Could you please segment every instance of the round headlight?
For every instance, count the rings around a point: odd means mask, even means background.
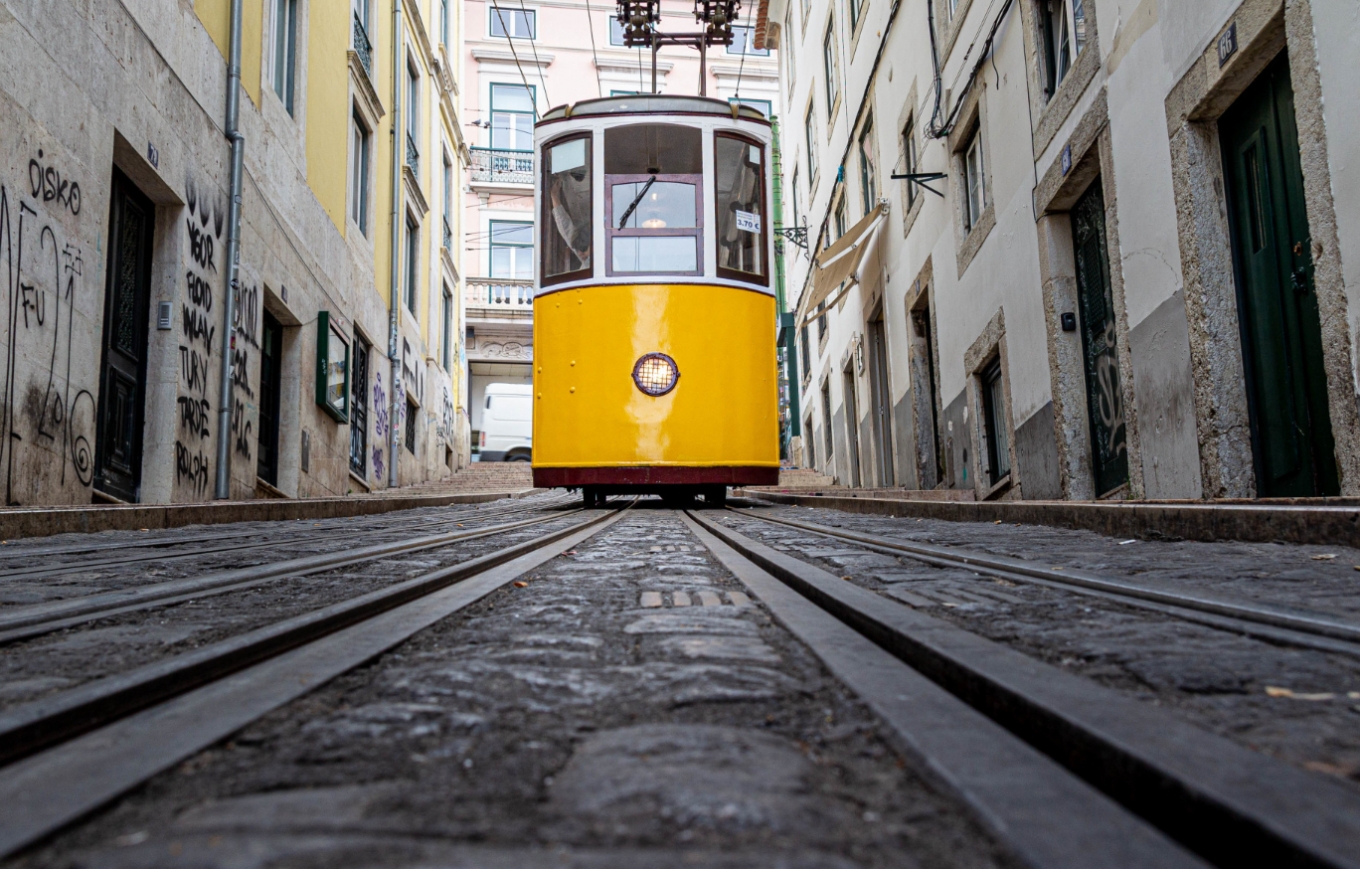
[[[638,389],[649,396],[663,396],[675,388],[679,375],[678,367],[672,358],[662,353],[648,353],[637,360],[634,366],[632,375]]]

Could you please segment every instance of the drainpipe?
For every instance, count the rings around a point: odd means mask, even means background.
[[[391,116],[392,162],[391,183],[392,187],[389,277],[389,341],[388,358],[390,366],[391,384],[388,435],[388,487],[395,488],[398,484],[398,468],[400,443],[397,428],[399,402],[400,366],[399,352],[400,282],[399,277],[401,228],[402,178],[401,171],[404,160],[404,144],[401,127],[403,44],[402,0],[393,0],[393,108]]]
[[[234,323],[239,273],[240,225],[244,138],[238,130],[242,31],[242,0],[232,0],[230,10],[230,35],[225,134],[231,145],[230,189],[226,256],[227,268],[227,289],[223,315],[223,339],[219,402],[219,418],[214,498],[220,500],[229,498],[231,417],[233,406],[232,381],[232,352],[235,341]]]
[[[784,378],[789,412],[789,426],[781,440],[782,458],[793,458],[789,449],[789,438],[800,435],[800,405],[798,391],[801,382],[798,376],[798,352],[793,316],[786,311],[786,297],[785,293],[786,273],[785,256],[791,242],[787,238],[776,241],[782,252],[775,259],[776,296],[778,327],[783,333],[785,352]],[[779,117],[775,116],[771,120],[772,131],[773,191],[773,225],[777,231],[783,228],[783,168]]]

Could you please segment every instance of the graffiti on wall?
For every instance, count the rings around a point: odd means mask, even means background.
[[[185,220],[188,249],[180,308],[178,430],[175,448],[175,483],[196,497],[205,496],[210,476],[211,428],[212,404],[210,398],[210,360],[214,351],[216,327],[213,321],[214,294],[213,283],[218,271],[216,253],[223,227],[223,212],[220,200],[214,205],[190,175],[185,183],[187,212]]]
[[[21,474],[31,480],[55,479],[64,490],[71,480],[83,488],[92,485],[94,469],[91,442],[94,435],[96,411],[92,379],[87,389],[72,383],[75,305],[84,299],[84,265],[81,247],[73,241],[63,222],[80,214],[82,201],[79,183],[68,177],[39,149],[27,165],[26,178],[16,187],[0,182],[0,260],[5,266],[4,322],[0,324],[0,337],[5,343],[0,411],[0,452],[5,480],[5,504],[16,505],[16,460]],[[76,369],[90,376],[87,365]]]

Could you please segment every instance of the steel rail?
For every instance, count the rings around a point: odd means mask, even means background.
[[[836,677],[873,709],[899,738],[901,746],[936,783],[974,811],[977,820],[1018,856],[1017,864],[1038,869],[1141,869],[1148,866],[1205,869],[1205,865],[1162,834],[980,712],[816,604],[729,541],[718,537],[708,521],[682,512],[682,522],[714,556],[786,628],[813,651]]]
[[[91,562],[64,562],[60,564],[6,571],[0,570],[0,582],[56,575],[75,569],[83,570],[160,560],[171,560],[221,552],[263,548],[283,542],[276,538],[249,544],[236,544],[181,553],[149,554],[110,558]],[[145,541],[129,541],[102,545],[51,549],[19,550],[0,552],[0,560],[82,554],[112,550],[159,548],[196,543],[229,541],[260,536],[271,532],[262,529],[235,533],[204,535],[169,540],[161,538]],[[308,527],[304,533],[314,536],[327,536],[339,533],[373,534],[394,531],[403,531],[454,524],[460,519],[483,518],[528,511],[567,502],[572,499],[555,499],[547,504],[528,505],[515,508],[501,508],[494,512],[466,515],[461,513],[445,518],[414,523],[403,528],[397,528],[395,520],[376,526],[369,525],[362,528],[340,526]]]
[[[913,609],[769,547],[698,514],[690,514],[694,522],[830,614],[1210,862],[1221,866],[1258,865],[1360,869],[1360,794],[1326,776],[1302,770],[1194,726],[1169,711],[1118,692]]]
[[[892,554],[904,554],[933,566],[948,567],[965,567],[979,574],[1016,581],[1037,581],[1080,593],[1097,593],[1102,597],[1134,602],[1150,602],[1189,611],[1222,617],[1211,624],[1216,627],[1225,627],[1224,618],[1240,623],[1251,623],[1360,644],[1360,625],[1305,611],[1293,611],[1219,599],[1209,596],[1153,589],[1130,582],[1076,570],[1044,568],[1016,558],[963,552],[929,544],[909,543],[882,536],[838,529],[802,521],[761,515],[734,508],[727,508],[738,515],[857,543]],[[1349,650],[1329,643],[1326,650]],[[1239,625],[1241,629],[1250,632],[1248,625]],[[1272,632],[1269,638],[1279,638],[1279,634]],[[1175,613],[1183,618],[1190,613]]]
[[[16,642],[87,622],[155,606],[166,606],[193,599],[240,590],[283,578],[295,578],[390,556],[432,549],[551,521],[580,512],[579,508],[567,512],[481,528],[412,538],[333,552],[122,589],[0,611],[0,646]]]
[[[631,503],[528,542],[430,572],[396,586],[284,621],[211,646],[50,697],[0,715],[0,743],[9,764],[0,770],[0,803],[8,807],[0,817],[0,857],[8,856],[46,837],[274,709],[367,662],[420,631],[478,601],[614,523],[631,507]]]

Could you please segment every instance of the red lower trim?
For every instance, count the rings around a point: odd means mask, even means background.
[[[540,488],[596,486],[693,486],[697,485],[762,486],[778,485],[779,468],[740,466],[701,467],[643,466],[639,467],[556,468],[534,468],[533,473],[533,485]]]

